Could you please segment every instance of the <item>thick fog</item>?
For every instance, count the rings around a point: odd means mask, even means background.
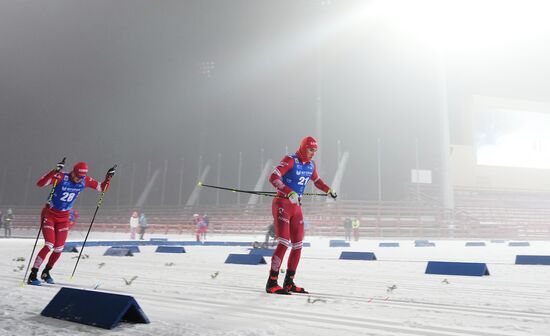
[[[350,156],[339,194],[345,199],[374,200],[378,198],[378,147],[380,151],[382,198],[386,200],[404,199],[412,168],[430,169],[434,174],[434,183],[439,183],[441,134],[439,98],[445,85],[452,143],[469,143],[472,139],[461,137],[461,117],[473,95],[540,101],[550,100],[549,26],[543,1],[374,1],[284,0],[268,1],[240,0],[150,0],[76,0],[0,0],[0,204],[37,205],[44,201],[48,193],[33,186],[35,181],[66,155],[69,167],[78,160],[90,163],[90,175],[101,180],[107,168],[116,163],[120,167],[109,198],[110,204],[134,204],[155,169],[161,170],[148,204],[177,205],[187,199],[198,179],[198,168],[211,167],[206,183],[216,184],[219,165],[221,186],[237,187],[239,176],[239,153],[242,153],[242,188],[253,188],[267,159],[277,163],[286,153],[295,151],[301,139],[309,134],[319,138],[318,169],[325,180],[330,183],[336,171],[339,153],[349,150]],[[447,33],[434,39],[415,36],[428,24],[427,31]],[[215,192],[202,192],[201,202],[215,202]],[[236,201],[234,193],[221,193],[222,204]],[[93,203],[95,197],[83,195],[80,202]],[[437,75],[443,62],[446,76]],[[443,14],[441,3],[450,5]],[[440,20],[448,15],[455,20]]]

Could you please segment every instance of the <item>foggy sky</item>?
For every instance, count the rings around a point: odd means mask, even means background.
[[[149,160],[153,170],[168,163],[165,205],[177,205],[180,172],[183,158],[184,202],[197,181],[199,160],[212,166],[207,182],[215,184],[218,153],[222,154],[221,185],[237,187],[238,152],[243,152],[243,187],[253,188],[260,172],[261,159],[279,162],[287,147],[292,153],[306,135],[316,135],[316,112],[320,100],[323,117],[319,169],[323,178],[330,183],[336,170],[337,140],[351,154],[340,195],[347,199],[377,199],[377,138],[381,138],[383,199],[394,200],[405,198],[405,186],[415,165],[414,141],[418,138],[420,168],[433,170],[437,179],[439,145],[436,62],[433,52],[406,37],[403,32],[380,19],[324,36],[324,29],[365,1],[320,1],[312,0],[262,1],[244,0],[148,1],[0,0],[0,156],[1,204],[31,205],[43,203],[48,193],[32,186],[37,179],[65,155],[69,166],[78,161],[88,161],[91,175],[101,179],[109,166],[119,163],[119,200],[122,205],[136,200],[145,185]],[[450,52],[446,57],[449,112],[452,143],[469,142],[456,137],[461,127],[459,117],[473,94],[548,102],[550,82],[548,38],[502,36],[493,44],[490,35],[484,49]],[[160,188],[156,187],[149,204],[160,204]],[[215,193],[202,192],[201,202],[212,202]],[[133,164],[136,168],[133,196],[129,196]],[[222,194],[222,203],[233,202],[235,194]],[[205,74],[204,62],[212,62],[215,66]],[[94,197],[83,196],[83,202],[93,202]]]

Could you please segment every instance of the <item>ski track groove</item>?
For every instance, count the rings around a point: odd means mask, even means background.
[[[320,298],[330,300],[345,300],[363,303],[381,304],[387,306],[395,306],[404,308],[427,309],[432,311],[453,312],[458,312],[482,316],[488,316],[492,317],[497,315],[506,318],[526,318],[537,321],[550,318],[550,314],[541,312],[530,312],[515,310],[506,310],[494,308],[482,307],[477,307],[462,305],[455,305],[427,302],[411,301],[407,301],[392,299],[386,299],[381,296],[375,297],[366,297],[326,293],[313,293],[307,295],[301,294],[293,294],[294,297],[302,297],[309,296],[312,298]],[[207,287],[210,289],[217,289],[221,291],[229,290],[234,292],[249,293],[263,293],[263,289],[216,283],[201,282],[201,287]],[[86,286],[79,284],[73,284],[60,282],[54,285],[44,284],[44,287],[50,287],[59,288],[63,286],[92,290],[94,286]],[[114,289],[106,288],[99,286],[96,290],[125,294],[132,294],[133,290]],[[185,287],[189,287],[196,284],[179,280],[178,285]],[[113,275],[112,280],[119,280],[119,277]],[[143,296],[145,294],[140,291],[137,295]],[[148,280],[141,276],[141,280]],[[153,295],[159,296],[157,293]]]
[[[38,291],[45,290],[53,293],[63,286],[91,290],[99,282],[109,283],[112,289],[100,286],[96,290],[135,296],[143,300],[146,305],[155,306],[155,311],[164,310],[168,312],[178,311],[187,306],[208,312],[215,308],[223,309],[223,315],[241,318],[257,317],[275,323],[297,319],[313,327],[323,327],[358,333],[366,329],[388,333],[392,335],[431,336],[510,336],[518,335],[512,331],[497,328],[481,330],[471,329],[467,326],[455,325],[417,323],[408,319],[392,320],[381,318],[369,318],[355,315],[351,316],[342,310],[329,313],[318,313],[313,309],[298,309],[295,305],[290,308],[278,306],[246,306],[249,300],[268,300],[279,303],[289,300],[305,300],[308,296],[313,299],[320,298],[332,301],[350,301],[365,305],[370,304],[388,308],[392,307],[414,311],[423,310],[434,313],[440,312],[447,313],[467,314],[506,321],[513,319],[542,323],[550,321],[550,312],[517,310],[478,305],[443,303],[393,298],[391,293],[378,295],[358,295],[325,293],[296,294],[289,296],[270,295],[263,291],[263,281],[256,286],[236,285],[224,283],[233,279],[212,280],[207,275],[212,271],[193,263],[184,266],[191,272],[205,274],[205,278],[181,279],[159,279],[159,274],[171,273],[163,264],[153,265],[137,259],[132,260],[135,265],[149,267],[146,275],[139,274],[138,280],[131,286],[117,286],[127,274],[98,272],[95,268],[81,268],[78,273],[78,283],[60,283],[53,285],[46,285],[41,289],[32,289]],[[466,278],[457,286],[443,285],[454,298],[462,295],[481,297],[502,296],[509,300],[523,300],[524,305],[528,308],[529,299],[550,300],[550,290],[542,293],[538,283],[525,284],[521,289],[509,287],[502,289],[493,289],[490,284],[509,284],[505,281],[490,281],[488,288],[478,284],[469,284]],[[444,290],[437,286],[441,281],[435,277],[433,282],[427,281],[419,285],[418,278],[404,275],[397,284],[401,293],[407,293],[407,287],[425,291]],[[16,272],[0,279],[0,285],[6,287],[18,286],[21,281],[22,273]],[[384,289],[392,282],[369,278],[364,285]],[[192,290],[196,285],[211,291],[219,291],[218,296],[205,298],[198,292]],[[235,301],[229,301],[224,293],[234,294],[245,293]],[[109,262],[109,266],[116,270],[118,262],[127,263],[123,259]],[[257,276],[257,269],[243,269],[245,274]],[[339,286],[354,282],[354,280],[338,279]],[[148,286],[151,282],[162,288],[159,292]],[[309,281],[310,287],[315,287],[316,281]],[[166,291],[168,283],[174,290]],[[90,286],[80,284],[89,280]],[[61,267],[60,274],[68,272]],[[232,269],[224,269],[219,267],[224,273]],[[194,310],[185,314],[195,314]],[[523,330],[522,334],[527,334],[528,330]]]
[[[369,297],[340,294],[322,293],[318,293],[310,292],[310,297],[334,300],[346,300],[364,303],[380,303],[386,305],[399,306],[404,308],[411,307],[422,308],[440,311],[456,311],[485,316],[490,316],[499,315],[505,317],[520,317],[538,319],[550,318],[550,313],[540,312],[532,312],[517,310],[507,310],[480,306],[476,307],[465,305],[454,305],[442,303],[425,302],[417,301],[407,301],[396,299],[391,299],[385,300],[386,297],[390,297],[390,293],[386,296],[380,295]],[[238,285],[229,285],[204,281],[200,283],[200,287],[207,287],[211,289],[228,289],[232,291],[236,291],[248,293],[263,293],[263,287],[245,287]],[[188,282],[180,280],[171,280],[172,283],[176,282],[179,286],[186,287],[192,286],[198,284],[195,282]],[[503,293],[492,291],[479,291],[478,294],[495,295]],[[141,276],[137,279],[152,282],[156,278]],[[120,280],[119,276],[112,276],[112,279]],[[518,297],[525,297],[524,294],[518,294]],[[101,287],[97,289],[105,289]],[[433,290],[433,288],[428,289]]]
[[[157,305],[162,301],[162,306],[166,309],[168,305],[172,307],[169,311],[180,310],[184,306],[202,307],[203,309],[220,308],[224,309],[224,314],[242,318],[244,314],[264,318],[277,318],[288,320],[299,318],[305,323],[317,326],[321,324],[341,331],[344,326],[350,331],[358,329],[363,330],[367,329],[370,331],[377,330],[397,335],[440,336],[515,336],[511,334],[507,334],[500,331],[492,332],[465,328],[464,329],[440,326],[398,326],[399,321],[366,318],[358,316],[348,316],[334,313],[330,314],[285,308],[281,310],[269,308],[244,306],[240,303],[232,304],[225,301],[192,297],[174,296],[172,292],[164,295],[157,293],[132,293],[127,291],[99,288],[99,290],[115,293],[137,296],[141,301],[151,305]],[[60,283],[55,285],[45,284],[43,288],[56,290],[64,286],[82,289],[91,289],[82,286]],[[294,295],[288,296],[275,296],[279,300],[304,298],[308,295]],[[270,294],[261,294],[265,296],[274,296]]]

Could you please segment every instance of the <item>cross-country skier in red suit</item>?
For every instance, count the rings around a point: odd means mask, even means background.
[[[315,163],[312,159],[317,150],[317,141],[309,136],[303,139],[297,152],[293,154],[285,156],[269,178],[270,183],[277,189],[277,197],[272,200],[272,213],[275,221],[276,233],[278,244],[272,256],[270,273],[266,286],[267,293],[284,294],[290,294],[290,292],[307,293],[304,289],[295,285],[294,278],[301,254],[302,242],[304,235],[304,222],[300,200],[309,180],[313,181],[315,186],[322,191],[328,193],[334,200],[338,195],[318,176]],[[280,268],[287,248],[291,249],[288,259],[286,276],[282,288],[277,282]]]
[[[55,169],[40,178],[36,183],[38,187],[42,187],[53,184],[56,180],[56,186],[50,203],[45,205],[41,213],[41,220],[43,220],[42,231],[45,241],[45,246],[39,251],[28,279],[27,284],[40,285],[41,281],[37,279],[38,270],[47,256],[49,252],[53,250],[41,275],[41,279],[49,283],[55,283],[49,273],[60,256],[67,238],[68,234],[70,218],[70,212],[76,199],[82,190],[86,188],[90,188],[95,189],[100,192],[106,191],[110,185],[110,181],[115,172],[114,169],[110,169],[107,174],[104,181],[100,183],[87,175],[88,171],[88,165],[84,162],[79,162],[74,165],[73,169],[70,173],[62,171],[64,163],[60,162]]]

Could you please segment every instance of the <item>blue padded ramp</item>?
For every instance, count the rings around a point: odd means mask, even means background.
[[[515,264],[532,265],[550,265],[550,256],[548,255],[516,255],[516,257]]]
[[[480,276],[489,275],[488,269],[485,263],[456,262],[429,261],[426,269],[425,274],[439,274],[452,275],[475,276]]]
[[[259,248],[257,249],[251,249],[249,252],[250,255],[260,255],[264,257],[272,257],[273,253],[274,253],[274,249],[271,249]]]
[[[330,240],[329,243],[329,247],[350,247],[350,244],[344,240]]]
[[[232,264],[246,264],[251,265],[266,264],[266,262],[263,256],[262,255],[244,254],[229,254],[226,260],[225,259],[225,263]]]
[[[340,256],[339,259],[353,260],[377,260],[377,259],[374,253],[370,252],[359,252],[343,251]]]
[[[133,256],[133,253],[127,248],[112,247],[108,249],[105,251],[104,256]]]
[[[399,247],[399,243],[395,242],[381,242],[383,243],[379,243],[379,247]]]
[[[149,319],[142,310],[136,300],[131,296],[108,293],[103,292],[63,287],[49,303],[40,314],[44,316],[89,325],[106,329],[111,329],[117,326],[120,322],[143,323],[150,323]]]
[[[129,249],[132,253],[140,253],[140,250],[138,246],[136,245],[123,245],[121,246],[114,246],[112,247],[119,248],[125,248]]]
[[[74,252],[78,253],[79,251],[76,246],[72,245],[65,245],[62,252]]]
[[[467,247],[481,247],[486,246],[485,242],[479,242],[475,241],[477,242],[466,242],[465,245]]]
[[[528,242],[509,242],[508,246],[518,247],[523,246],[530,246],[530,243]]]
[[[158,246],[155,252],[160,253],[186,253],[186,251],[184,247],[182,246]]]

